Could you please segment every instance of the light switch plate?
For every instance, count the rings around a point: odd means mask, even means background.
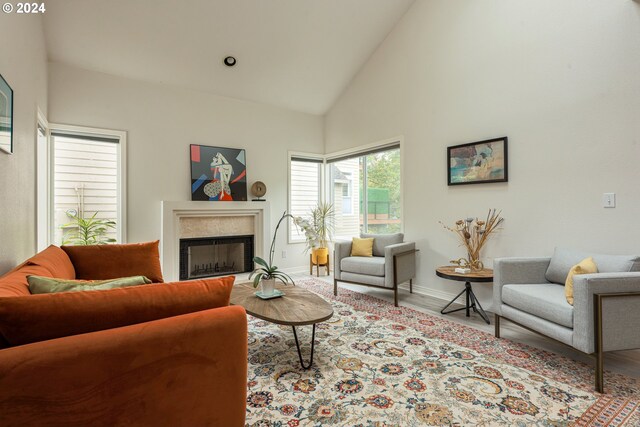
[[[615,208],[616,204],[615,195],[615,193],[604,193],[603,196],[603,207],[608,208]]]

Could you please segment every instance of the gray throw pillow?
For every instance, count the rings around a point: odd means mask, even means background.
[[[374,238],[373,251],[373,256],[381,257],[385,257],[384,248],[387,246],[395,244],[403,243],[404,235],[403,233],[395,233],[391,234],[361,234],[361,238]]]
[[[132,286],[148,284],[153,283],[146,276],[136,276],[106,280],[95,281],[77,280],[58,279],[54,278],[31,275],[27,277],[31,294],[38,294],[64,292],[103,290]]]
[[[634,255],[615,255],[597,254],[556,247],[545,275],[546,279],[550,282],[564,285],[566,281],[569,270],[586,258],[593,257],[595,263],[600,273],[624,272],[640,271],[640,256]]]

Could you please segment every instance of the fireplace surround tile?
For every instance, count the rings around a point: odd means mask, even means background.
[[[254,255],[263,257],[269,252],[270,236],[270,207],[269,202],[238,201],[222,202],[196,201],[161,201],[161,253],[163,273],[166,281],[179,281],[179,262],[181,233],[183,229],[181,224],[185,224],[184,229],[186,235],[181,237],[209,237],[213,235],[254,234]],[[241,230],[250,222],[253,226],[251,234]],[[220,230],[221,234],[209,234],[213,230]],[[202,225],[202,221],[213,223],[208,225]],[[201,231],[204,235],[197,236]]]

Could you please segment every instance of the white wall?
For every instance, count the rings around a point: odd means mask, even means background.
[[[165,85],[142,82],[85,70],[56,63],[49,63],[49,122],[123,130],[128,132],[128,195],[128,242],[134,242],[160,239],[160,202],[164,200],[175,201],[190,200],[190,175],[189,144],[222,146],[246,149],[248,186],[257,180],[264,181],[268,189],[266,197],[271,203],[271,217],[273,228],[287,207],[287,151],[323,152],[323,122],[322,117]],[[304,245],[287,245],[287,230],[285,225],[279,232],[276,257],[277,265],[284,268],[305,265],[308,255],[303,255]],[[287,250],[287,259],[280,260],[281,250]]]
[[[36,250],[36,177],[35,173],[36,155],[36,142],[37,106],[45,115],[47,106],[47,66],[45,46],[40,15],[21,15],[0,13],[0,73],[14,90],[14,154],[10,155],[0,151],[0,275],[34,254]]]
[[[434,268],[464,254],[453,235],[438,224],[439,219],[450,224],[463,217],[484,216],[490,207],[502,208],[505,219],[504,228],[483,252],[485,262],[501,256],[549,256],[556,245],[610,253],[640,253],[640,20],[640,3],[626,0],[482,0],[418,0],[371,58],[327,115],[324,134],[327,153],[400,135],[405,137],[404,191],[405,231],[408,239],[417,241],[420,252],[418,284],[429,288],[432,293],[458,291],[461,285],[435,277]],[[446,146],[508,135],[509,139],[509,183],[448,187],[446,181]],[[614,210],[602,208],[603,192],[616,192],[618,205]],[[491,285],[474,285],[486,306],[490,306]]]

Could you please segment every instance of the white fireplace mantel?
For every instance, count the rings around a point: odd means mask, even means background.
[[[233,201],[226,202],[222,201],[217,202],[201,201],[162,201],[161,216],[162,229],[161,240],[161,259],[164,278],[166,282],[179,280],[179,241],[180,219],[187,217],[213,218],[218,217],[234,217],[251,216],[254,221],[254,251],[256,256],[265,256],[269,251],[269,237],[270,223],[269,215],[270,211],[269,202]]]

